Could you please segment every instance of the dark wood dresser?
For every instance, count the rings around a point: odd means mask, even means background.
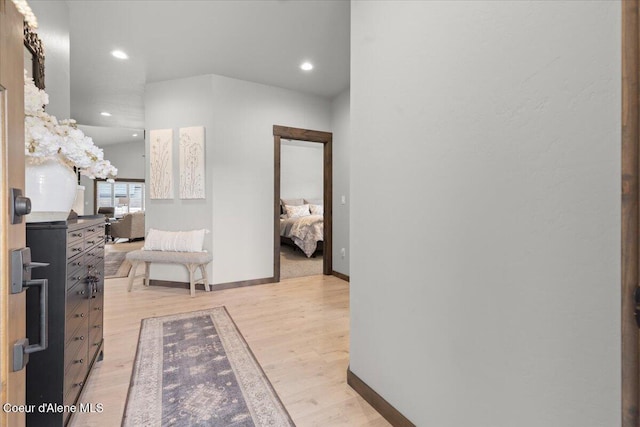
[[[27,380],[26,403],[36,405],[36,412],[27,414],[27,426],[45,426],[50,427],[67,425],[72,414],[67,411],[51,411],[39,412],[37,408],[42,404],[74,405],[79,412],[78,398],[95,362],[102,359],[103,343],[103,312],[105,217],[101,215],[67,221],[27,223],[27,244],[31,249],[32,259],[48,263],[48,267],[32,270],[33,278],[47,278],[49,282],[48,311],[48,349],[32,354],[26,368]],[[31,342],[37,342],[39,331],[39,300],[37,292],[27,292],[27,334]]]

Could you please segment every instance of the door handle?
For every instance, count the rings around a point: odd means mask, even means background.
[[[48,279],[31,279],[31,271],[33,268],[49,266],[49,263],[40,263],[32,262],[30,248],[23,248],[11,252],[11,293],[15,294],[23,292],[25,288],[38,287],[40,292],[39,299],[39,343],[29,345],[29,338],[24,338],[20,339],[14,343],[13,350],[13,371],[20,371],[28,364],[29,354],[36,352],[45,350],[48,346]]]
[[[48,279],[33,279],[23,282],[23,286],[27,288],[32,287],[39,287],[40,289],[39,337],[39,342],[36,344],[29,344],[29,339],[25,338],[21,339],[14,343],[13,352],[13,372],[22,370],[28,362],[29,358],[29,354],[41,351],[46,350],[48,346]]]
[[[24,351],[27,354],[45,350],[48,346],[48,279],[34,279],[24,282],[25,287],[40,287],[40,317],[39,328],[40,342],[37,344],[28,345]]]

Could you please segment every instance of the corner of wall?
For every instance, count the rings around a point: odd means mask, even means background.
[[[333,270],[347,277],[350,273],[349,263],[350,257],[350,228],[349,224],[350,218],[350,165],[351,161],[350,134],[350,88],[346,88],[343,92],[334,97],[331,102],[331,115],[333,135],[333,265]]]

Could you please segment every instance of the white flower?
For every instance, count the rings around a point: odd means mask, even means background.
[[[24,87],[25,96],[25,113],[31,115],[37,114],[39,112],[44,112],[44,106],[48,104],[49,100],[48,95],[44,91],[39,89],[33,84],[33,80],[27,76],[27,72],[28,71],[24,70],[25,88]]]
[[[25,69],[25,155],[32,158],[39,159],[58,157],[64,164],[79,169],[82,174],[92,179],[99,178],[115,177],[118,171],[108,160],[104,160],[103,151],[93,143],[93,140],[76,127],[76,121],[72,119],[58,120],[44,111],[44,106],[49,103],[48,95],[44,91],[37,88],[32,79],[28,78]]]

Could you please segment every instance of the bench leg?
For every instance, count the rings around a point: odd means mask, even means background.
[[[143,281],[144,286],[150,286],[150,278],[149,280],[150,272],[150,262],[145,262],[145,273]]]
[[[131,261],[132,265],[128,276],[129,280],[128,285],[128,292],[131,292],[132,290],[134,278],[136,277],[135,275],[138,264],[138,261]]]
[[[190,291],[190,293],[191,297],[195,297],[195,279],[194,274],[195,270],[198,266],[194,264],[187,264],[187,267],[189,271]]]
[[[200,268],[202,276],[203,283],[205,291],[210,291],[210,286],[206,269],[206,265],[201,263]]]

